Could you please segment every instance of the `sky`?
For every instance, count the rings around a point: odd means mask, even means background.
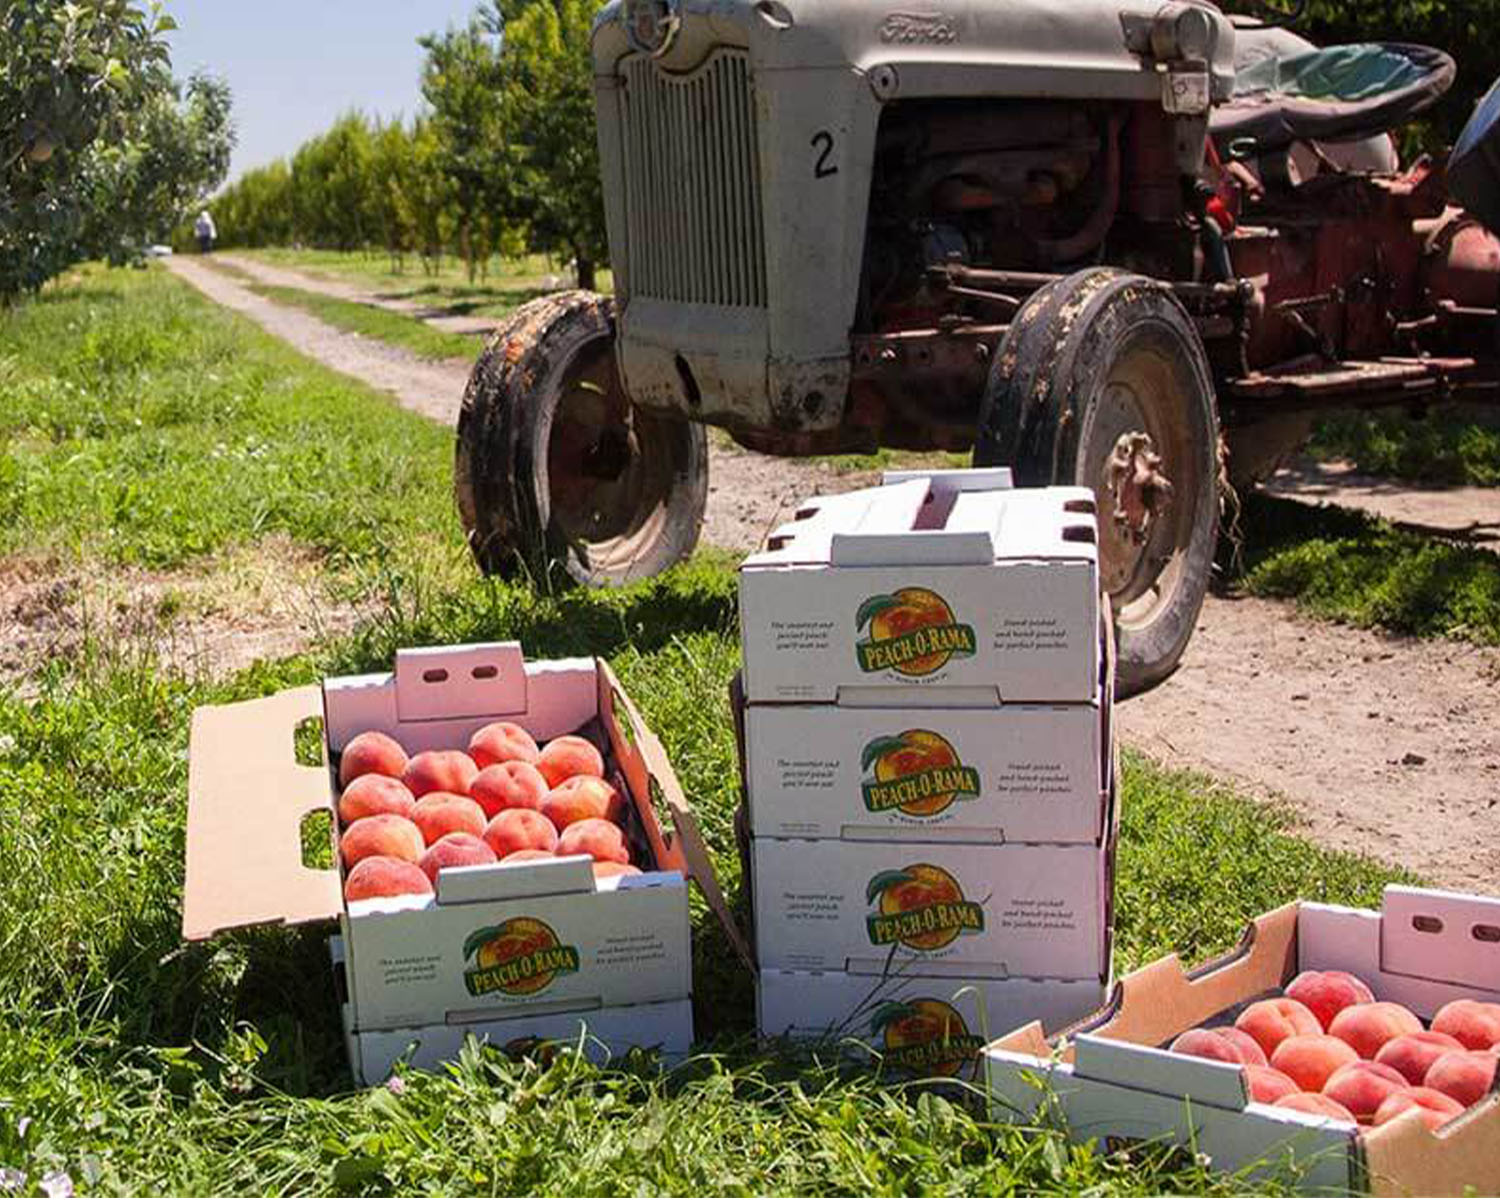
[[[174,73],[181,78],[201,67],[227,79],[233,93],[238,140],[229,179],[292,152],[307,138],[327,128],[339,114],[353,107],[384,118],[411,114],[418,108],[422,52],[415,38],[466,21],[477,0],[168,0],[166,8],[180,26],[170,37]]]

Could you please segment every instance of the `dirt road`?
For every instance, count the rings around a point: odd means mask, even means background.
[[[1500,797],[1500,653],[1444,642],[1403,640],[1302,619],[1286,606],[1262,601],[1210,598],[1181,670],[1165,685],[1120,707],[1122,739],[1170,765],[1194,767],[1235,781],[1252,794],[1285,799],[1304,819],[1319,842],[1400,863],[1443,885],[1495,887],[1500,880],[1500,829],[1493,810]],[[467,375],[466,364],[431,364],[384,345],[337,331],[307,314],[272,303],[189,259],[167,260],[175,273],[317,359],[393,394],[400,403],[441,421],[452,422]],[[805,463],[783,461],[716,447],[711,457],[711,491],[704,537],[709,543],[739,550],[750,548],[804,495],[859,486],[865,481]],[[322,282],[303,275],[296,286],[317,287]]]

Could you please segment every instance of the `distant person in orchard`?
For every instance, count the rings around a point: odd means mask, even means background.
[[[207,254],[212,251],[217,234],[215,224],[208,210],[202,210],[195,221],[194,230],[200,249],[200,253]]]

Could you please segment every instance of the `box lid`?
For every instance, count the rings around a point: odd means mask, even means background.
[[[1095,500],[1088,488],[1058,487],[1012,490],[1008,470],[985,469],[968,471],[887,473],[881,486],[812,501],[770,535],[766,549],[746,559],[743,569],[818,565],[841,567],[908,565],[944,566],[987,565],[1006,560],[1055,559],[1097,561]]]

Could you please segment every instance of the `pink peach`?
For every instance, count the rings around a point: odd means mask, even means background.
[[[496,855],[489,845],[480,838],[466,832],[453,832],[440,837],[427,848],[418,864],[436,888],[439,873],[443,868],[489,864],[497,861]]]
[[[421,831],[412,820],[393,814],[377,814],[358,819],[346,829],[340,839],[340,850],[346,869],[351,869],[364,858],[382,856],[403,860],[416,865],[425,849]]]
[[[558,834],[551,822],[541,814],[531,809],[517,808],[502,811],[488,823],[484,830],[484,839],[502,860],[514,852],[527,849],[544,851],[551,855],[557,845]]]
[[[347,874],[344,887],[345,900],[350,902],[372,898],[416,894],[431,894],[434,886],[421,868],[406,860],[379,855],[361,858]]]
[[[1421,1032],[1423,1027],[1417,1017],[1403,1006],[1389,1002],[1374,1002],[1346,1007],[1338,1013],[1328,1027],[1328,1034],[1346,1042],[1364,1059],[1374,1059],[1384,1045],[1402,1035]]]
[[[478,803],[466,796],[437,791],[432,791],[422,796],[415,804],[411,818],[421,831],[427,845],[432,845],[446,835],[458,832],[468,833],[481,838],[487,823],[483,810]]]
[[[1303,971],[1284,989],[1286,997],[1300,1001],[1312,1012],[1326,1031],[1339,1011],[1350,1005],[1373,1002],[1374,996],[1366,984],[1355,976],[1343,971]]]
[[[539,810],[549,788],[545,779],[533,764],[519,760],[511,760],[486,767],[476,776],[470,787],[470,796],[484,809],[486,816],[491,818],[507,808],[525,808]]]
[[[1493,1089],[1498,1058],[1494,1051],[1452,1050],[1436,1060],[1423,1080],[1423,1086],[1445,1094],[1465,1107],[1475,1104]]]
[[[1374,1062],[1362,1060],[1339,1069],[1328,1079],[1322,1090],[1324,1095],[1340,1103],[1362,1123],[1368,1123],[1382,1103],[1390,1096],[1409,1087],[1403,1075],[1392,1068]]]
[[[622,816],[624,808],[623,799],[617,789],[603,779],[587,776],[575,776],[554,787],[542,801],[540,811],[551,820],[560,833],[573,823],[591,818],[597,818],[614,821]]]
[[[1247,1090],[1251,1100],[1262,1103],[1271,1104],[1285,1096],[1295,1094],[1300,1090],[1294,1080],[1280,1071],[1268,1066],[1247,1065],[1244,1069],[1247,1081]]]
[[[629,852],[623,832],[618,826],[609,821],[598,818],[590,818],[570,824],[559,836],[556,848],[557,856],[587,854],[596,861],[629,862]]]
[[[369,773],[355,778],[342,792],[338,801],[338,814],[341,822],[347,826],[362,817],[385,813],[409,817],[416,801],[410,791],[399,779],[380,774]]]
[[[1306,1092],[1319,1092],[1330,1076],[1341,1067],[1358,1060],[1358,1054],[1343,1041],[1325,1034],[1311,1035],[1296,1035],[1281,1042],[1271,1056],[1270,1065],[1288,1075]]]
[[[596,747],[587,739],[574,735],[563,735],[552,740],[543,747],[537,761],[538,768],[546,778],[550,786],[554,788],[567,779],[580,775],[602,777],[604,773],[604,764],[602,756]]]
[[[421,752],[410,760],[403,775],[403,780],[418,799],[431,792],[444,792],[460,795],[467,795],[473,780],[478,773],[478,768],[470,757],[461,751],[446,750]]]
[[[379,731],[367,731],[356,736],[344,747],[339,760],[339,781],[341,786],[346,786],[357,778],[367,774],[375,774],[400,778],[408,765],[408,758],[405,751],[395,739]]]
[[[1375,1061],[1393,1067],[1413,1086],[1420,1085],[1431,1065],[1448,1051],[1465,1049],[1456,1038],[1441,1032],[1419,1031],[1402,1035],[1385,1044],[1375,1056]]]
[[[1372,1124],[1378,1126],[1388,1123],[1405,1112],[1415,1110],[1429,1130],[1435,1130],[1464,1111],[1463,1106],[1447,1095],[1427,1087],[1410,1087],[1392,1095],[1384,1101],[1374,1115]]]
[[[1500,1005],[1470,1000],[1457,1000],[1444,1005],[1435,1015],[1431,1024],[1431,1031],[1451,1035],[1469,1050],[1485,1050],[1500,1044]]]
[[[495,764],[517,761],[533,764],[539,759],[539,752],[536,742],[526,730],[511,722],[500,721],[489,724],[474,733],[469,742],[468,753],[481,770]]]
[[[1256,1002],[1248,1006],[1235,1021],[1235,1026],[1255,1039],[1266,1055],[1272,1054],[1281,1042],[1292,1036],[1323,1033],[1324,1029],[1314,1014],[1298,1001],[1283,996]]]
[[[1356,1119],[1343,1105],[1319,1093],[1299,1092],[1281,1098],[1275,1101],[1273,1106],[1315,1115],[1327,1117],[1356,1124]]]

